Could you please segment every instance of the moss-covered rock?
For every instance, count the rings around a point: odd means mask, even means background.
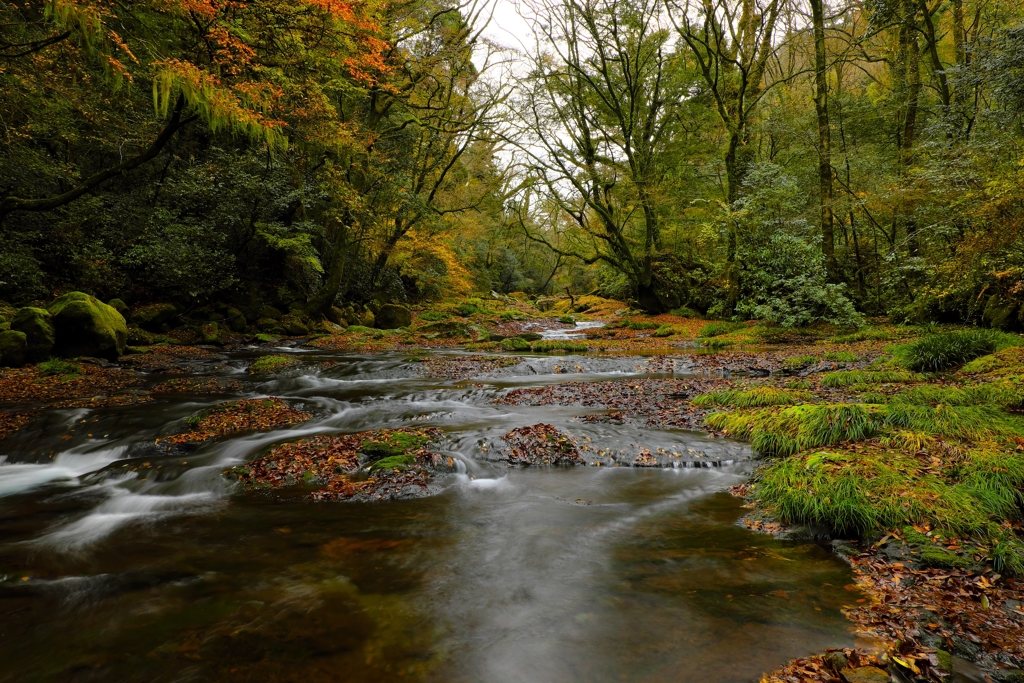
[[[107,302],[107,304],[116,310],[128,321],[131,319],[130,309],[124,301],[118,298],[114,298]]]
[[[18,310],[11,322],[11,329],[22,332],[27,336],[27,359],[32,362],[39,363],[50,357],[55,343],[55,332],[50,314],[46,309],[31,307],[25,307]]]
[[[114,360],[123,353],[127,342],[127,325],[123,316],[110,306],[83,292],[72,292],[59,297],[49,308],[56,334],[55,353],[65,357],[92,356]]]
[[[226,314],[226,323],[233,332],[240,333],[245,331],[247,321],[242,311],[236,308],[232,307],[227,309]]]
[[[27,350],[28,344],[26,334],[22,332],[13,330],[7,330],[0,333],[0,365],[12,367],[19,367],[25,364],[27,357]]]
[[[297,315],[285,315],[281,320],[281,324],[289,335],[298,336],[309,335],[309,328]]]
[[[141,346],[149,346],[155,343],[154,335],[134,325],[128,328],[127,345],[137,347]]]
[[[365,327],[373,328],[376,324],[376,319],[374,314],[371,310],[366,310],[363,314],[360,320],[360,324]]]
[[[200,343],[216,345],[221,343],[220,336],[220,329],[217,322],[209,322],[197,326],[197,332]]]
[[[130,316],[133,324],[151,332],[158,332],[165,331],[164,325],[170,326],[175,318],[178,314],[177,308],[172,304],[166,303],[159,303],[145,306],[138,309]]]
[[[269,305],[266,305],[259,309],[258,316],[260,318],[267,318],[275,320],[279,320],[283,314],[279,309]]]
[[[410,310],[403,306],[395,304],[384,304],[380,308],[375,317],[376,326],[380,329],[396,329],[410,326],[412,322],[412,315]]]

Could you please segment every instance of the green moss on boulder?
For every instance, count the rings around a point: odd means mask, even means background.
[[[12,367],[19,367],[25,364],[27,357],[27,348],[28,344],[26,335],[22,332],[13,330],[0,331],[0,365]]]
[[[31,307],[25,307],[18,310],[11,322],[11,329],[22,332],[27,336],[27,359],[32,362],[38,363],[50,357],[55,343],[55,331],[50,314],[46,309]]]
[[[166,303],[160,304],[152,304],[138,309],[130,316],[133,324],[152,332],[159,332],[164,331],[164,325],[170,325],[174,319],[178,314],[177,308],[172,304]]]
[[[412,315],[410,310],[403,306],[395,304],[384,304],[380,308],[375,317],[376,326],[381,329],[396,329],[410,326],[412,322]]]
[[[127,343],[127,325],[123,316],[110,306],[83,292],[71,292],[58,298],[49,308],[56,334],[55,354],[66,357],[91,356],[114,360],[123,353]]]

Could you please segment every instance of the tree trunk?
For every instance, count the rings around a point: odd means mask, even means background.
[[[831,160],[831,143],[827,96],[828,92],[826,55],[823,13],[823,0],[810,0],[811,4],[815,51],[815,93],[814,97],[819,137],[819,181],[821,229],[826,267],[830,279],[837,280],[837,268],[834,250],[834,220],[833,209],[834,193]]]
[[[340,220],[336,222],[335,232],[330,259],[327,270],[327,277],[323,285],[311,298],[307,303],[304,309],[307,315],[314,316],[321,314],[329,308],[334,302],[339,293],[346,271],[346,263],[348,258],[349,242],[348,226]]]

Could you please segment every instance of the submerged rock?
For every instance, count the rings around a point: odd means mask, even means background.
[[[574,440],[549,424],[542,423],[513,429],[501,438],[506,442],[504,459],[511,466],[563,465],[584,465],[585,463]]]
[[[274,491],[301,486],[309,487],[308,497],[320,501],[367,501],[428,496],[441,490],[434,480],[436,474],[454,471],[454,459],[432,451],[432,446],[442,435],[437,428],[402,428],[336,436],[323,435],[291,443],[281,444],[262,457],[226,471],[225,475],[239,480],[247,489]]]
[[[83,292],[71,292],[58,298],[49,308],[56,334],[55,353],[65,357],[89,356],[114,360],[124,352],[127,341],[127,325],[123,316],[110,306]]]

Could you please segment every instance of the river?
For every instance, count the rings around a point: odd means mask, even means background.
[[[632,358],[543,356],[477,377],[441,380],[425,373],[422,353],[364,355],[276,349],[301,359],[301,365],[269,381],[244,372],[256,350],[215,355],[195,371],[239,382],[230,396],[177,396],[125,407],[47,411],[0,446],[0,681],[455,681],[497,683],[643,681],[746,682],[794,657],[854,643],[840,608],[858,597],[845,588],[852,578],[846,565],[814,543],[776,540],[736,524],[745,510],[722,489],[744,480],[753,467],[748,446],[695,433],[630,422],[580,422],[593,408],[495,404],[509,388],[667,376]],[[458,470],[435,497],[372,503],[314,503],[298,496],[281,499],[242,491],[220,473],[280,443],[306,436],[410,425],[438,426]],[[179,458],[127,459],[136,445],[182,428],[186,416],[221,401],[253,396],[276,396],[313,413],[316,419],[287,429],[227,438]],[[539,422],[548,423],[607,453],[664,448],[684,455],[666,468],[590,467],[509,470],[498,461],[503,433]],[[685,364],[667,373],[685,377]]]

